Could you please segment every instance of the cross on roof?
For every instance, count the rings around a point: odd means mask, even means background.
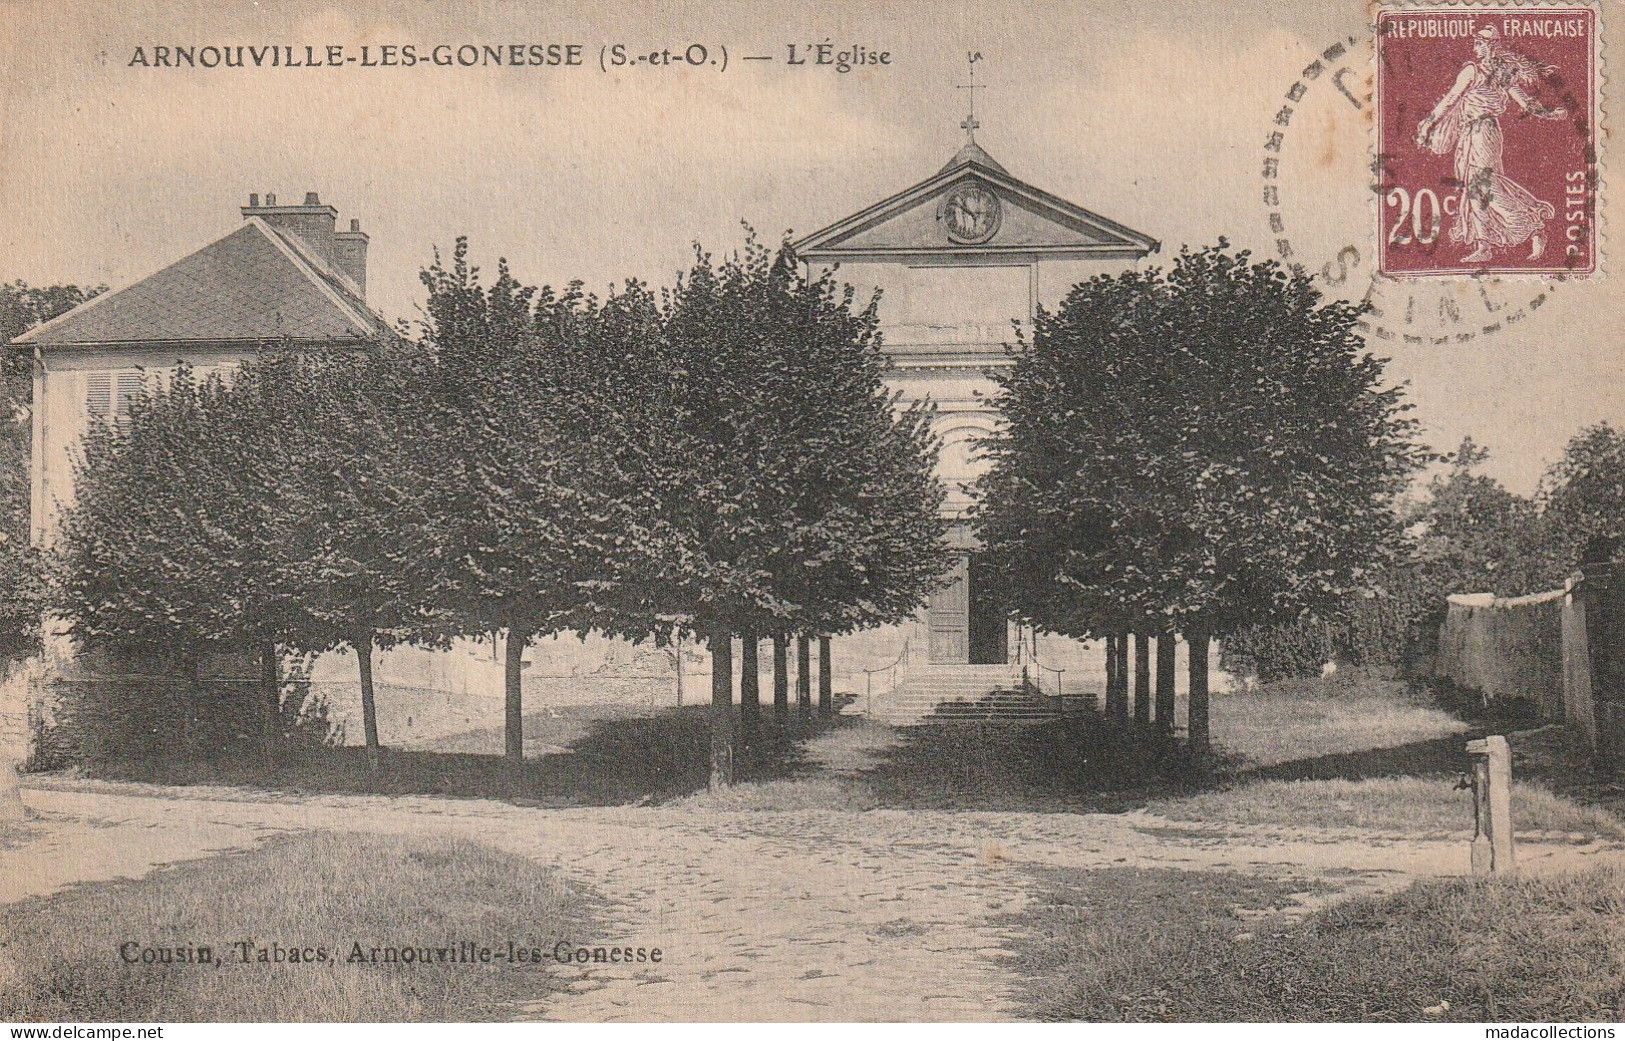
[[[974,143],[974,131],[979,128],[980,124],[975,117],[975,90],[986,89],[985,85],[979,85],[975,83],[975,63],[983,58],[979,52],[968,52],[969,72],[969,83],[964,85],[956,85],[956,89],[968,90],[969,100],[969,115],[960,125],[967,133],[969,142]]]

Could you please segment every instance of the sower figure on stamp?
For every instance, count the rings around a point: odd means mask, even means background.
[[[1505,48],[1495,27],[1480,29],[1472,43],[1476,60],[1465,65],[1450,90],[1418,126],[1417,143],[1437,155],[1454,154],[1455,176],[1460,186],[1450,241],[1472,247],[1465,262],[1490,261],[1493,249],[1506,249],[1531,241],[1531,261],[1545,252],[1545,224],[1555,216],[1555,208],[1506,176],[1503,157],[1503,135],[1499,120],[1512,100],[1525,112],[1541,120],[1560,120],[1568,115],[1563,108],[1549,109],[1531,95],[1542,77],[1556,69]]]

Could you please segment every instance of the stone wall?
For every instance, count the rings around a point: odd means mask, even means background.
[[[1487,705],[1524,699],[1536,707],[1544,718],[1560,720],[1565,716],[1564,620],[1569,601],[1567,591],[1558,590],[1516,598],[1498,598],[1488,594],[1454,595],[1448,598],[1446,618],[1440,629],[1437,674],[1460,687],[1480,693]]]

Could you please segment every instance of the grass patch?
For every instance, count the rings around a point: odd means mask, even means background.
[[[551,737],[569,742],[560,754],[538,755],[516,769],[500,756],[463,751],[410,751],[385,747],[379,771],[370,771],[362,748],[348,747],[289,751],[273,769],[253,755],[104,764],[87,771],[96,777],[174,785],[236,785],[311,793],[378,794],[423,794],[478,798],[503,798],[550,807],[597,806],[666,801],[704,789],[709,781],[709,706],[688,706],[639,715],[600,714],[583,723],[581,719],[525,718],[527,742]],[[741,747],[735,765],[742,780],[764,780],[787,776],[797,769],[803,742],[829,724],[814,721],[777,727],[766,723],[750,747]],[[448,739],[448,748],[458,747],[459,741]]]
[[[1455,789],[1446,778],[1397,777],[1356,780],[1259,780],[1239,784],[1227,790],[1202,792],[1153,804],[1149,812],[1171,820],[1307,828],[1358,828],[1405,834],[1435,834],[1472,830],[1472,793]],[[1580,805],[1537,784],[1514,783],[1512,809],[1517,831],[1544,831],[1583,834],[1589,838],[1625,839],[1625,824],[1605,811]]]
[[[1576,802],[1610,811],[1617,817],[1625,817],[1625,777],[1601,765],[1576,732],[1562,725],[1548,725],[1508,735],[1513,757],[1513,776],[1534,780]]]
[[[958,723],[908,728],[901,743],[862,776],[877,806],[885,808],[1032,812],[1119,811],[1143,804],[1149,796],[1190,788],[1200,777],[1199,767],[1178,744],[1149,728],[1115,722],[1091,713],[1036,724]]]
[[[1407,690],[1402,683],[1361,678],[1328,684],[1318,680],[1285,681],[1257,691],[1214,697],[1212,709],[1213,743],[1224,753],[1256,768],[1428,742],[1467,732],[1470,726]]]
[[[504,1018],[505,1005],[541,999],[559,986],[558,967],[548,959],[536,964],[346,964],[352,946],[444,946],[465,939],[505,950],[508,941],[549,951],[559,938],[588,938],[593,916],[585,898],[530,861],[464,841],[313,834],[284,838],[253,851],[164,869],[144,879],[91,884],[0,909],[0,1004],[9,1018],[28,1021],[436,1021]],[[128,964],[119,951],[129,941],[146,947],[207,947],[220,964]],[[281,964],[238,961],[237,941],[252,941],[254,949],[322,947],[330,960]]]
[[[1052,875],[1050,892],[1013,919],[1019,942],[1017,968],[1030,979],[1027,995],[1031,1015],[1048,1020],[1137,1021],[1539,1021],[1617,1020],[1625,1008],[1625,868],[1606,867],[1562,876],[1421,883],[1393,897],[1355,899],[1297,920],[1281,912],[1291,907],[1292,884],[1233,874],[1123,869]]]
[[[804,748],[791,776],[737,785],[727,792],[702,792],[682,800],[681,805],[696,808],[755,811],[909,809],[1032,812],[1117,812],[1143,805],[1150,796],[1194,789],[1204,769],[1175,742],[1150,729],[1086,714],[1040,723],[960,722],[895,729],[866,724],[840,723]]]
[[[717,791],[701,791],[673,803],[681,808],[729,811],[778,811],[827,810],[858,812],[876,808],[877,803],[869,786],[862,781],[826,776],[810,777],[741,784]]]

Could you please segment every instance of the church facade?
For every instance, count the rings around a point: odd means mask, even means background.
[[[893,366],[888,380],[905,402],[930,401],[935,408],[934,428],[941,445],[937,474],[948,490],[943,508],[957,562],[919,618],[900,633],[863,634],[843,640],[849,655],[876,662],[907,647],[909,660],[938,666],[1007,664],[1023,636],[984,588],[981,551],[967,518],[974,480],[984,468],[977,443],[998,429],[993,371],[1012,363],[1007,347],[1031,330],[1040,305],[1052,306],[1078,281],[1123,270],[1159,248],[1152,238],[1018,179],[974,141],[974,124],[964,147],[933,175],[800,240],[795,248],[813,272],[838,266],[838,278],[865,291],[881,290],[880,316],[884,350]],[[1075,662],[1083,649],[1075,646],[1062,652]]]

